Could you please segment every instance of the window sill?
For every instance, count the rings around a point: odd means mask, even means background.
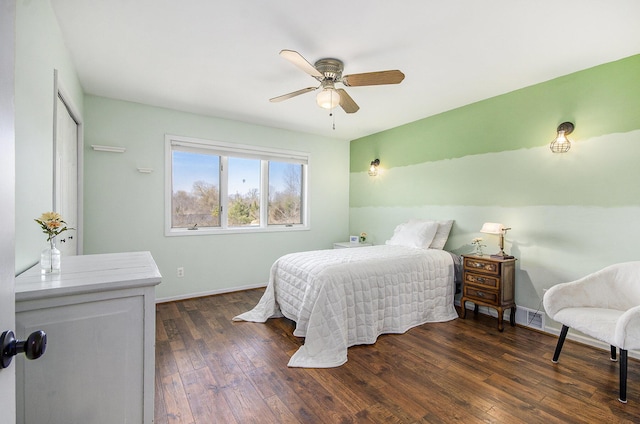
[[[165,236],[169,237],[180,236],[194,236],[213,235],[236,234],[270,233],[277,232],[305,231],[310,230],[310,226],[300,225],[293,225],[291,226],[281,226],[259,227],[248,227],[244,228],[240,227],[221,229],[223,228],[198,228],[197,230],[181,229],[175,229],[165,230]]]

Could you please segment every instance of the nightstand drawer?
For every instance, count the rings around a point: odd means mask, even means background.
[[[487,286],[487,288],[497,289],[499,286],[499,278],[486,275],[479,274],[475,274],[470,272],[464,272],[464,282],[467,284],[473,284],[478,285]]]
[[[465,285],[464,290],[464,296],[470,301],[478,300],[479,301],[494,304],[498,304],[498,292],[487,290],[482,290],[475,287]]]
[[[477,258],[464,257],[464,268],[467,270],[472,270],[488,274],[499,275],[500,271],[500,264],[495,261],[486,260]]]

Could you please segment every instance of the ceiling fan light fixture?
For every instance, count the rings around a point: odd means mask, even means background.
[[[311,91],[320,90],[316,98],[317,103],[321,108],[331,110],[339,105],[348,115],[357,112],[359,107],[347,92],[342,88],[336,89],[335,84],[340,83],[349,87],[371,86],[376,85],[398,84],[406,77],[400,70],[391,70],[352,74],[343,76],[344,63],[340,60],[333,58],[323,58],[316,61],[313,65],[298,52],[284,49],[280,52],[280,56],[287,60],[319,82],[321,86],[309,87],[269,99],[273,103],[283,101]]]
[[[332,109],[340,104],[340,95],[335,88],[328,87],[325,88],[318,94],[316,99],[319,106],[326,109]]]

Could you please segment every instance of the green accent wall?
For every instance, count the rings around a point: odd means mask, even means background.
[[[370,161],[376,157],[380,157],[385,168],[389,168],[462,157],[477,154],[535,147],[543,145],[555,135],[555,129],[561,122],[570,121],[576,124],[576,129],[570,138],[578,140],[619,132],[627,132],[640,128],[640,81],[638,70],[640,66],[640,54],[596,67],[468,105],[379,133],[351,141],[351,172],[365,171]]]
[[[497,238],[478,232],[484,222],[500,222],[512,228],[506,235],[506,250],[517,257],[516,304],[536,310],[541,307],[543,290],[555,284],[575,279],[613,263],[640,259],[637,242],[640,238],[640,84],[640,55],[635,55],[468,105],[350,142],[350,233],[366,231],[374,243],[383,243],[391,236],[396,225],[412,218],[456,220],[446,249],[459,254],[472,253],[471,238],[483,236],[488,254],[497,252]],[[556,134],[556,126],[570,120],[577,127],[568,138],[573,142],[570,152],[554,155],[548,146]],[[370,177],[366,171],[373,158],[380,158],[380,176]]]

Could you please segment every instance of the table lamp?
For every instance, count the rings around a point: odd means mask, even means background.
[[[514,256],[508,255],[504,252],[504,236],[507,230],[509,230],[512,228],[506,228],[503,224],[499,223],[494,223],[488,222],[484,223],[480,231],[482,233],[499,235],[499,245],[500,251],[496,254],[491,255],[492,258],[503,259],[509,259],[514,258]]]

